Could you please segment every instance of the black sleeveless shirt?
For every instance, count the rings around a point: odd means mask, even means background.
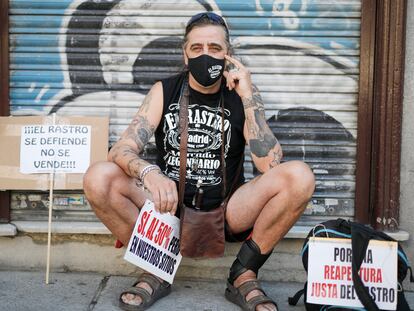
[[[192,206],[192,200],[196,190],[197,181],[202,180],[201,188],[204,190],[202,209],[209,210],[218,206],[222,201],[222,171],[221,160],[222,128],[221,124],[222,112],[220,102],[221,92],[214,94],[203,94],[190,88],[190,98],[188,112],[188,131],[186,179],[184,202],[187,206]],[[163,88],[163,116],[159,125],[155,132],[155,136],[157,151],[157,162],[164,174],[176,182],[178,190],[180,159],[179,152],[180,148],[179,125],[179,99],[181,86],[188,71],[180,74],[161,80]],[[222,84],[225,116],[224,126],[225,156],[226,165],[227,193],[235,181],[237,186],[244,182],[243,165],[239,177],[236,176],[240,164],[244,157],[245,140],[243,133],[243,129],[245,118],[243,106],[240,98],[235,91],[230,91]]]

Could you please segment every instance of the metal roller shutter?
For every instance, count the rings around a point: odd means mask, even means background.
[[[225,16],[229,25],[235,54],[251,69],[253,80],[261,92],[266,106],[266,115],[284,150],[285,160],[300,159],[311,165],[317,177],[317,189],[302,222],[326,216],[353,216],[354,202],[358,83],[359,71],[360,1],[308,0],[276,1],[264,0],[212,1],[169,0],[149,1],[126,0],[104,1],[10,0],[10,108],[13,115],[41,115],[53,112],[64,115],[110,115],[110,143],[114,142],[130,121],[153,82],[182,69],[181,40],[185,24],[190,16],[201,11],[213,10]],[[12,219],[45,219],[47,194],[17,191],[12,194]],[[56,194],[55,217],[64,220],[94,220],[94,216],[80,192],[64,192]],[[247,179],[256,173],[248,156],[245,165]],[[152,160],[155,156],[153,148],[148,148],[144,156]]]

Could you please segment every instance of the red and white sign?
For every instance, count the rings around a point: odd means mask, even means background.
[[[125,254],[124,259],[137,266],[151,273],[172,284],[175,275],[182,258],[179,246],[180,245],[179,234],[180,223],[178,218],[169,214],[162,214],[155,211],[153,202],[147,200],[141,210],[133,231]]]
[[[309,243],[307,301],[311,303],[326,305],[333,305],[351,307],[363,307],[357,296],[353,285],[352,276],[352,248],[350,239],[318,238],[310,238]],[[359,274],[363,283],[368,289],[369,293],[376,303],[379,309],[386,310],[396,310],[397,300],[397,242],[371,240],[368,247],[365,258],[360,269]]]

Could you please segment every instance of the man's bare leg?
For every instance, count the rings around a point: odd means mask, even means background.
[[[119,166],[111,162],[100,162],[91,166],[86,173],[84,179],[84,191],[89,203],[97,216],[121,242],[127,245],[137,218],[139,213],[139,209],[148,197],[147,193],[137,186],[134,179],[126,175]]]
[[[290,161],[273,168],[264,174],[258,177],[239,188],[230,199],[227,209],[226,218],[232,232],[237,233],[242,232],[253,227],[252,239],[259,247],[262,255],[269,253],[284,236],[297,220],[303,212],[306,207],[307,203],[313,194],[315,183],[313,174],[307,165],[302,162],[296,161]],[[233,286],[238,287],[245,282],[256,278],[256,274],[252,271],[248,270],[236,278]],[[273,304],[261,304],[256,309],[257,311],[266,310],[277,310]],[[246,298],[248,300],[261,294],[259,291],[251,291]]]
[[[139,214],[139,210],[144,204],[146,199],[150,198],[150,194],[144,191],[136,185],[136,180],[126,175],[119,166],[111,162],[99,162],[90,167],[84,177],[84,190],[87,198],[96,215],[108,228],[124,245],[128,245],[129,240],[137,218]],[[142,299],[138,295],[126,294],[121,298],[125,303],[130,304],[138,305],[142,303]],[[152,295],[152,289],[147,283],[141,282],[135,286],[144,288]]]

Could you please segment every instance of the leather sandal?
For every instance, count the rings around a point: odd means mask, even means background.
[[[226,299],[242,308],[242,310],[247,311],[255,311],[257,306],[264,303],[271,303],[275,305],[278,311],[278,306],[272,299],[267,296],[261,287],[258,280],[252,280],[244,283],[237,288],[229,282],[227,282],[227,286],[225,294]],[[253,297],[246,301],[246,297],[252,290],[260,290],[263,294]]]
[[[133,285],[133,286],[121,293],[119,297],[119,307],[124,310],[131,311],[140,311],[145,310],[155,303],[158,300],[166,296],[171,293],[171,284],[165,281],[161,281],[154,276],[148,273],[143,273]],[[122,296],[128,293],[139,296],[142,300],[141,304],[137,305],[130,304],[126,303],[122,300]],[[146,282],[152,289],[152,295],[145,289],[140,287],[136,287],[137,283]]]

